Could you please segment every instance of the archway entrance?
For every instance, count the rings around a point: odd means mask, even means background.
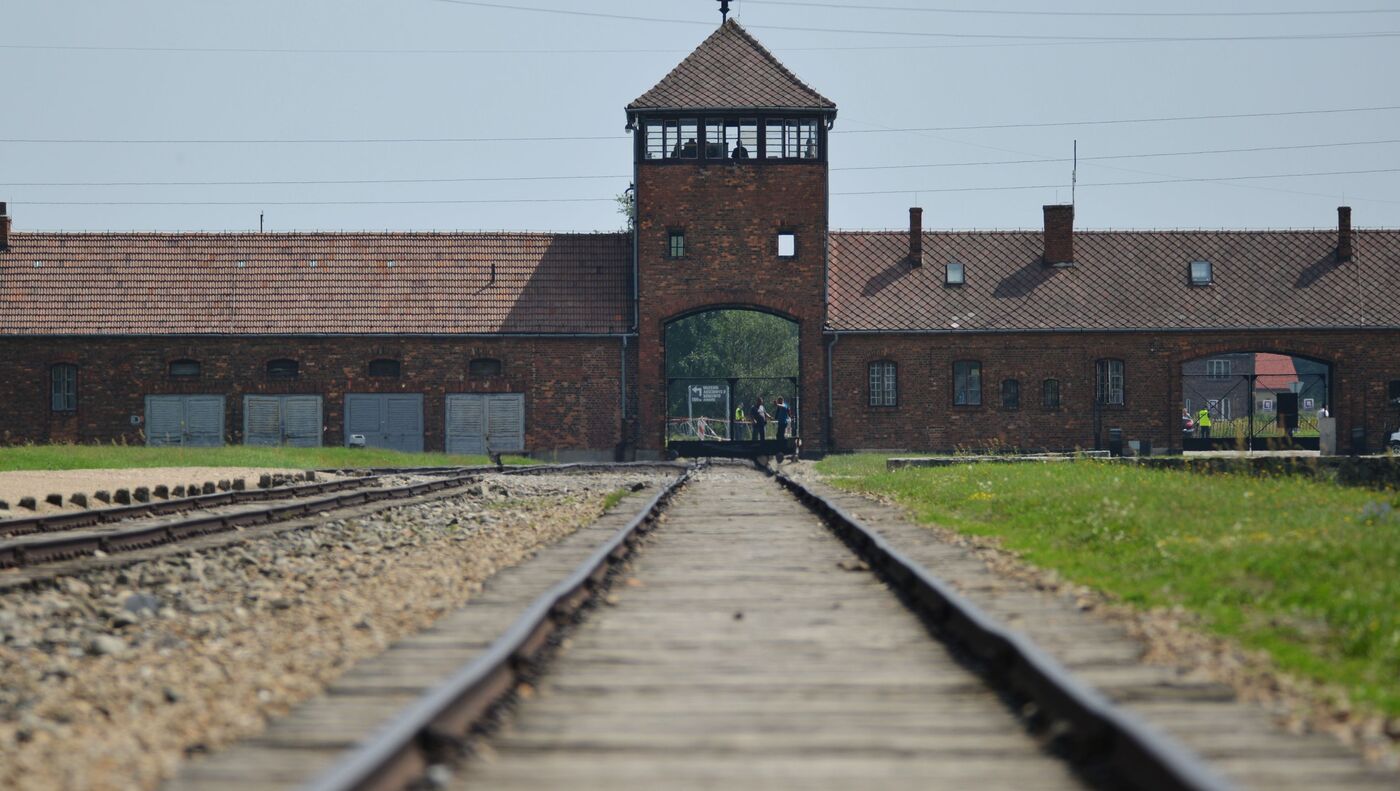
[[[1288,449],[1319,450],[1321,417],[1336,417],[1331,397],[1331,366],[1327,362],[1306,357],[1270,352],[1236,352],[1211,355],[1182,363],[1182,409],[1183,451],[1238,449],[1263,450]],[[1202,414],[1208,418],[1209,426],[1203,427]]]
[[[666,418],[666,449],[684,455],[764,456],[792,452],[792,441],[801,436],[803,408],[801,389],[798,322],[761,310],[721,308],[686,315],[665,324]],[[788,450],[780,449],[778,428],[779,398],[790,420],[786,432]],[[761,398],[770,421],[759,437],[754,419],[754,407]]]

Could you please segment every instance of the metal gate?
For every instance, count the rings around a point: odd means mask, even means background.
[[[490,452],[524,452],[524,394],[456,394],[446,396],[446,451],[453,454],[481,455]]]
[[[363,435],[367,446],[407,452],[422,452],[424,443],[423,420],[423,396],[419,394],[347,394],[345,405],[345,441],[348,446],[351,435]]]
[[[319,447],[322,443],[322,400],[320,396],[291,395],[277,396],[244,396],[244,442],[248,445],[271,446],[285,445],[297,447]]]
[[[150,395],[145,398],[145,431],[148,446],[216,447],[224,445],[225,400],[223,396],[201,395]]]
[[[1298,449],[1317,450],[1320,446],[1318,420],[1328,407],[1329,374],[1297,373],[1285,384],[1277,374],[1247,374],[1183,375],[1183,412],[1195,425],[1187,432],[1183,424],[1183,449],[1188,451],[1244,448],[1254,450]],[[1208,437],[1198,424],[1200,410],[1206,410],[1212,423]]]

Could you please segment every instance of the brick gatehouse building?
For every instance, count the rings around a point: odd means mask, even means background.
[[[670,321],[712,308],[757,308],[797,322],[805,450],[942,450],[998,444],[1033,450],[1100,446],[1109,427],[1161,449],[1181,449],[1182,368],[1203,357],[1241,352],[1295,355],[1328,365],[1327,401],[1344,438],[1361,428],[1371,449],[1400,421],[1400,230],[1352,230],[1348,208],[1326,232],[1075,232],[1072,206],[1045,206],[1040,231],[924,232],[920,209],[911,209],[907,231],[833,232],[830,227],[827,146],[837,107],[788,71],[738,24],[729,20],[625,112],[635,136],[635,233],[33,233],[15,230],[0,203],[1,442],[344,444],[352,433],[389,447],[479,452],[485,443],[551,458],[650,457],[664,453],[666,432],[665,327]]]

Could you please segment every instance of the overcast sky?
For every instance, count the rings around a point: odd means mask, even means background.
[[[42,0],[5,0],[0,24],[0,200],[9,200],[16,230],[256,230],[262,210],[268,229],[443,229],[614,230],[621,225],[610,198],[628,186],[632,159],[623,110],[707,36],[719,22],[716,0],[297,0]],[[1126,0],[852,0],[736,1],[738,19],[796,73],[840,107],[831,149],[833,228],[901,228],[910,205],[923,205],[927,228],[1036,228],[1042,203],[1069,202],[1072,141],[1079,144],[1078,226],[1092,228],[1249,228],[1332,227],[1337,204],[1351,204],[1358,227],[1400,227],[1400,109],[1298,114],[1305,111],[1400,107],[1400,3],[1387,0]],[[1099,124],[1081,122],[1246,114],[1257,117]],[[1228,182],[1184,179],[1315,174]],[[1390,13],[1337,13],[1385,7]]]

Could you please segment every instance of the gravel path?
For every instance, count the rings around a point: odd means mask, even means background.
[[[606,494],[641,483],[652,489],[670,476],[641,472],[567,476],[490,477],[470,496],[403,507],[369,517],[281,535],[223,551],[169,558],[62,580],[45,591],[16,591],[0,596],[0,789],[125,789],[154,787],[186,754],[215,749],[260,731],[266,719],[313,695],[356,660],[377,653],[395,639],[428,626],[437,616],[466,602],[486,578],[599,516]]]

